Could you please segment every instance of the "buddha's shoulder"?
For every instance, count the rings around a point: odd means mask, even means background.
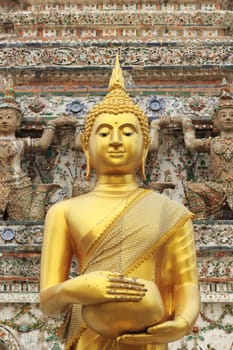
[[[83,195],[78,196],[68,199],[63,200],[59,202],[58,202],[50,207],[49,212],[61,212],[69,210],[73,208],[80,207],[81,207],[89,203],[92,199],[92,195],[88,193]]]
[[[151,201],[153,201],[155,205],[159,203],[162,206],[168,208],[172,207],[170,208],[182,209],[187,210],[183,204],[173,199],[172,199],[165,195],[154,191],[155,192],[152,192],[150,197],[151,199]]]

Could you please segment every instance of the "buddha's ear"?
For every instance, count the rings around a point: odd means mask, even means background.
[[[89,152],[88,147],[84,141],[84,135],[81,131],[80,136],[80,140],[86,160],[86,180],[89,180],[90,179],[91,171],[90,155]]]
[[[149,149],[149,145],[146,147],[144,147],[143,154],[142,153],[142,158],[139,170],[141,179],[144,180],[146,180],[145,169],[145,167],[147,156]]]

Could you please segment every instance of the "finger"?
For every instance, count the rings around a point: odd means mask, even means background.
[[[145,285],[132,284],[121,282],[122,283],[118,283],[114,282],[116,283],[110,283],[108,286],[109,289],[125,289],[129,290],[142,291],[146,292],[147,290],[148,289],[143,286]]]
[[[134,295],[135,296],[131,295],[123,294],[119,295],[113,294],[112,295],[108,293],[108,301],[121,302],[137,302],[141,301],[142,297]]]
[[[127,278],[123,276],[119,276],[121,277],[111,277],[109,278],[109,282],[118,283],[122,284],[123,283],[128,284],[126,285],[131,285],[140,286],[144,287],[144,285],[141,281],[140,283],[136,278]]]
[[[138,281],[136,277],[125,277],[123,274],[119,273],[113,273],[115,274],[109,273],[109,282],[122,284],[123,283],[129,285],[139,286],[144,288],[145,286],[143,282]]]
[[[109,289],[111,290],[107,290],[107,294],[111,294],[116,296],[120,295],[118,296],[130,296],[135,297],[142,298],[144,297],[146,293],[142,291],[138,291],[134,290],[132,291],[128,289],[124,290],[125,289],[120,290],[116,289]]]
[[[121,288],[115,287],[107,287],[107,293],[112,294],[132,295],[145,296],[147,289],[143,288],[144,289],[137,289],[133,288],[131,289],[128,287],[119,287]]]
[[[155,334],[153,335],[157,334],[161,335],[162,333],[165,334],[171,332],[172,326],[173,325],[172,321],[168,321],[163,323],[162,323],[158,325],[154,326],[148,328],[147,331],[150,334]]]
[[[115,272],[106,272],[107,276],[110,278],[124,278],[124,274]]]
[[[126,334],[122,336],[117,338],[117,342],[123,343],[131,345],[144,345],[150,343],[154,340],[152,336],[144,333],[139,333],[141,334]]]

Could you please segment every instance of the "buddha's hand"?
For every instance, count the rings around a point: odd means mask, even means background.
[[[134,278],[126,277],[118,273],[114,273],[106,271],[96,271],[81,276],[82,280],[86,281],[81,283],[84,287],[83,300],[82,304],[87,305],[103,303],[110,302],[120,302],[125,301],[136,302],[141,300],[145,295],[147,290],[143,283],[139,282]]]
[[[168,321],[162,323],[148,328],[147,333],[131,334],[125,334],[117,338],[118,342],[131,345],[135,345],[158,344],[164,344],[175,341],[181,338],[189,332],[189,326],[187,322],[183,317],[177,316],[174,320]]]

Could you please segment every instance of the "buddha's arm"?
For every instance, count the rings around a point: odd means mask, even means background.
[[[165,322],[160,325],[152,327],[148,330],[148,332],[158,337],[159,341],[166,343],[169,342],[174,341],[182,337],[190,331],[198,316],[200,305],[200,296],[198,286],[198,276],[197,271],[195,246],[192,222],[190,219],[183,227],[180,232],[177,232],[168,244],[166,258],[171,267],[171,275],[174,282],[173,285],[173,296],[174,320]]]
[[[68,279],[69,271],[73,252],[72,245],[69,235],[64,213],[64,207],[59,204],[53,206],[48,212],[45,219],[43,243],[41,262],[40,295],[40,299],[41,309],[46,313],[50,315],[57,314],[63,311],[69,304],[61,298],[61,288],[64,281]]]
[[[190,329],[195,322],[199,312],[200,303],[200,299],[198,285],[198,276],[196,262],[196,254],[193,230],[192,222],[188,221],[179,234],[175,235],[168,247],[172,260],[173,271],[174,287],[174,307],[175,317],[180,316],[184,318],[188,323]]]
[[[68,228],[65,215],[66,201],[52,207],[47,214],[45,222],[44,237],[42,253],[41,269],[40,298],[41,309],[48,315],[53,315],[58,314],[64,311],[71,305],[76,303],[84,305],[103,303],[113,301],[138,301],[142,299],[146,292],[144,285],[131,278],[126,278],[116,273],[112,273],[107,271],[98,271],[87,274],[81,275],[73,279],[69,279],[69,273],[73,251],[73,247],[71,235]]]
[[[193,232],[192,224],[191,221],[184,225],[183,229],[172,238],[168,244],[165,258],[167,266],[171,267],[170,275],[174,282],[172,286],[174,291],[173,296],[173,310],[174,316],[173,320],[169,320],[157,325],[151,327],[147,330],[149,334],[127,335],[122,336],[118,341],[128,344],[136,344],[165,343],[172,342],[182,337],[189,332],[199,313],[200,300],[198,288],[195,251]]]

